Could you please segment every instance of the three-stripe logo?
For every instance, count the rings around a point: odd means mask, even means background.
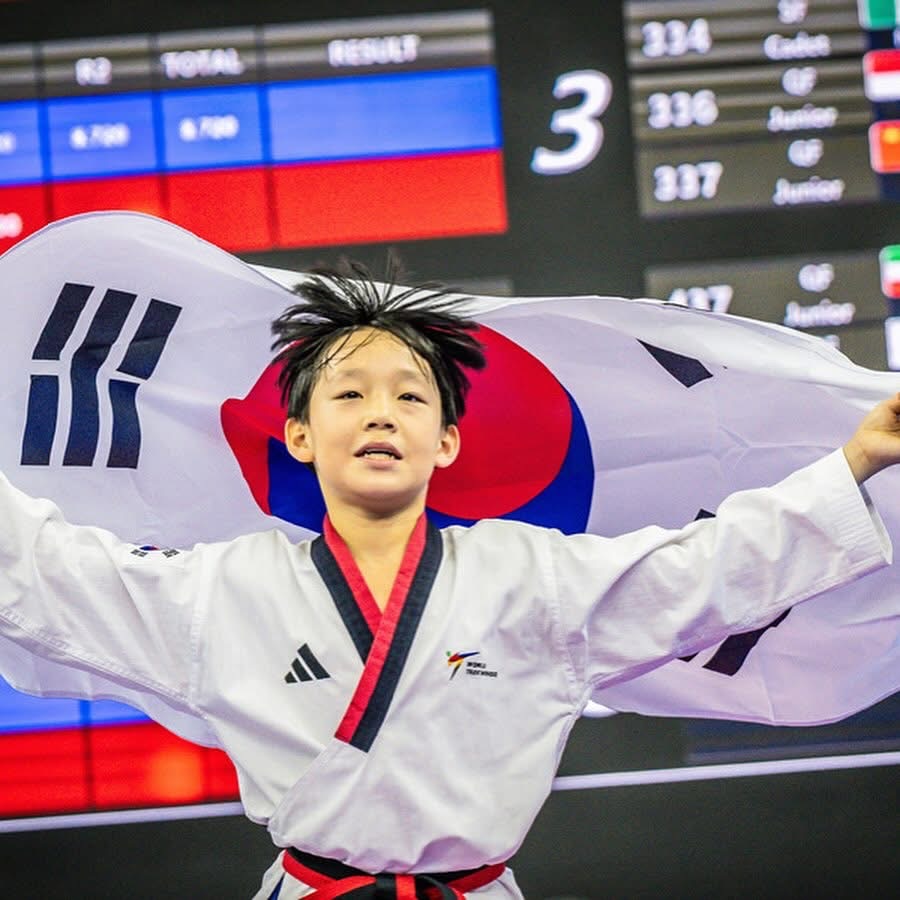
[[[286,683],[308,682],[314,680],[321,680],[329,678],[329,674],[314,655],[308,644],[305,644],[297,650],[297,654],[291,665],[291,670],[283,677]]]
[[[137,294],[109,288],[105,292],[78,347],[72,352],[69,372],[71,388],[71,413],[68,436],[62,462],[63,466],[92,466],[97,451],[100,432],[100,398],[98,390],[98,376],[113,346],[120,337],[137,298]],[[136,403],[137,389],[154,371],[182,307],[156,299],[150,299],[116,370],[116,376],[108,379],[108,394],[112,417],[107,466],[117,468],[137,468],[140,454],[141,432]],[[59,415],[60,383],[58,374],[40,373],[31,375],[26,422],[23,436],[21,465],[49,466]],[[32,361],[60,362],[64,349],[75,331],[96,286],[67,282],[63,286],[32,353]]]

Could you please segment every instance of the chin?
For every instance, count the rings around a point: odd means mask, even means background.
[[[360,504],[366,508],[379,513],[386,512],[400,511],[420,503],[424,506],[424,492],[416,491],[402,491],[385,489],[383,490],[367,490],[358,495]]]

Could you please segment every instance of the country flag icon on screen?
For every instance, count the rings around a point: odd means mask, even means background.
[[[873,122],[868,131],[871,168],[878,173],[887,174],[900,172],[900,120],[885,120]]]
[[[887,102],[900,100],[900,50],[893,49],[871,51],[865,54],[863,62],[864,74],[864,84],[866,97],[873,102]]]
[[[859,14],[859,21],[863,28],[870,30],[891,29],[900,22],[900,0],[858,0]]]
[[[900,299],[900,244],[885,246],[880,252],[879,256],[881,287],[885,296],[892,299]]]

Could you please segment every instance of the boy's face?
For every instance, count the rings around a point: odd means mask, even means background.
[[[451,465],[459,450],[459,433],[455,425],[443,428],[440,396],[429,366],[403,343],[387,333],[367,328],[354,332],[320,373],[310,397],[308,420],[288,419],[284,430],[288,451],[301,462],[314,464],[328,510],[335,510],[338,505],[349,505],[369,513],[385,515],[423,504],[433,468]]]

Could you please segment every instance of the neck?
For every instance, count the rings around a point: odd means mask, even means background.
[[[392,514],[379,516],[369,512],[346,507],[328,510],[328,516],[332,526],[346,544],[357,564],[372,560],[388,561],[404,551],[417,522],[424,511],[424,505],[417,504]]]

